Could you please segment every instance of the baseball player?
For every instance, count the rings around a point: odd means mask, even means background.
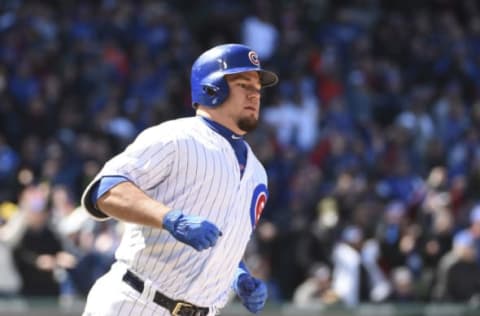
[[[109,272],[96,281],[88,296],[83,316],[102,315],[145,315],[204,316],[217,314],[226,304],[231,290],[235,291],[246,308],[254,314],[262,309],[267,298],[266,284],[251,275],[242,260],[245,249],[268,197],[266,172],[244,139],[244,135],[256,127],[259,115],[261,89],[276,84],[279,79],[275,73],[262,69],[256,52],[246,46],[238,44],[227,44],[214,47],[201,55],[193,64],[191,75],[191,94],[196,116],[168,121],[145,130],[121,153],[109,160],[93,181],[87,187],[82,197],[82,204],[95,219],[104,220],[112,217],[125,222],[124,235],[115,255],[116,259]]]

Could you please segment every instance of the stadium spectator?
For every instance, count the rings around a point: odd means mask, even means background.
[[[60,292],[59,280],[57,278],[57,272],[61,269],[70,268],[75,265],[75,258],[70,254],[63,251],[61,243],[59,239],[50,227],[48,223],[50,214],[48,208],[48,189],[44,186],[33,186],[28,188],[23,192],[24,196],[19,212],[24,212],[26,219],[26,226],[18,242],[13,249],[14,260],[20,274],[22,282],[20,294],[27,297],[46,296],[58,296]]]
[[[452,252],[446,255],[442,260],[439,267],[439,272],[437,280],[437,284],[433,293],[436,299],[447,301],[477,303],[480,295],[480,268],[476,261],[476,251],[472,234],[467,230],[463,230],[456,234],[454,238]]]
[[[309,308],[334,304],[338,303],[339,297],[332,291],[331,284],[331,270],[329,266],[325,264],[319,263],[312,266],[309,272],[309,277],[296,288],[293,297],[293,303],[297,306],[303,308]]]
[[[347,226],[342,232],[340,240],[333,250],[332,257],[333,270],[332,279],[332,291],[347,307],[354,307],[360,303],[369,301],[380,302],[386,300],[391,290],[387,279],[377,263],[378,255],[378,247],[375,242],[365,240],[363,231],[358,226]]]

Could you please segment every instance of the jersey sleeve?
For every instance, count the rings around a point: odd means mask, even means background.
[[[146,192],[153,188],[166,179],[171,172],[176,152],[176,142],[172,134],[165,128],[158,126],[144,131],[122,152],[110,159],[91,183],[87,187],[82,196],[82,204],[87,211],[97,220],[105,220],[109,218],[98,209],[91,203],[91,192],[99,180],[104,176],[119,176],[124,177]]]
[[[101,172],[102,176],[109,175],[117,175],[124,176],[143,190],[146,191],[154,187],[169,175],[174,161],[174,156],[176,149],[176,143],[170,136],[163,139],[155,140],[155,137],[160,137],[163,135],[155,135],[155,133],[147,132],[142,134],[130,145],[124,151],[107,162]]]

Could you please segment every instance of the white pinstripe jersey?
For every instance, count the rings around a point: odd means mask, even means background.
[[[223,233],[214,247],[200,252],[178,241],[168,232],[164,230],[128,223],[116,255],[117,260],[124,262],[135,272],[144,279],[150,279],[155,287],[164,294],[175,299],[181,299],[200,306],[213,306],[220,309],[226,304],[236,268],[241,260],[255,224],[262,211],[268,194],[266,172],[248,145],[247,161],[243,177],[240,177],[240,169],[233,149],[225,138],[211,129],[199,116],[169,121],[148,129],[141,133],[134,142],[121,153],[108,161],[87,190],[103,175],[121,175],[126,177],[147,193],[151,197],[174,209],[180,209],[186,214],[199,215],[216,224]]]

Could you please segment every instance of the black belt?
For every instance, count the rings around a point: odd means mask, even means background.
[[[174,300],[168,297],[157,291],[156,291],[154,296],[153,301],[159,305],[169,310],[173,316],[207,316],[210,308],[196,306],[187,302],[178,300]],[[127,270],[122,279],[122,280],[140,293],[142,293],[144,289],[144,281],[142,280],[129,270]]]

